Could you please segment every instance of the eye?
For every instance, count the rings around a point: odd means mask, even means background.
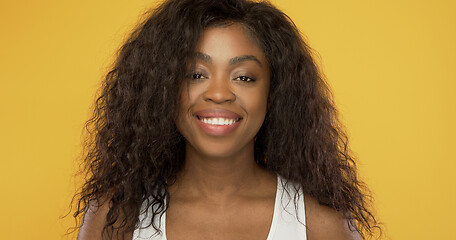
[[[244,82],[254,82],[255,80],[256,79],[246,76],[240,76],[233,79],[234,80],[238,80]]]
[[[202,79],[206,78],[203,74],[199,73],[194,73],[192,76],[193,79]]]
[[[198,80],[204,79],[208,78],[201,73],[189,73],[185,76],[188,78],[194,80]]]

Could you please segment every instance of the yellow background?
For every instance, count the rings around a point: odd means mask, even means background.
[[[422,1],[418,0],[275,0],[275,4],[292,18],[322,59],[318,60],[334,91],[338,106],[351,138],[352,148],[359,158],[360,174],[374,192],[378,217],[383,223],[386,236],[393,239],[456,239],[454,230],[456,210],[456,159],[454,155],[456,130],[456,72],[456,2],[451,0]],[[153,1],[136,0],[126,1],[63,1],[59,0],[33,1],[2,1],[0,5],[0,165],[0,239],[62,239],[66,229],[74,225],[73,218],[58,219],[67,212],[75,186],[74,175],[80,150],[80,138],[83,124],[89,115],[89,110],[100,82],[121,42],[145,10],[153,5]]]

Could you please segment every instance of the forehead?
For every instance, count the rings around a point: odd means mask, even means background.
[[[258,58],[263,63],[267,66],[267,61],[263,51],[245,27],[238,23],[234,23],[229,25],[223,26],[209,27],[205,29],[196,47],[196,52],[199,52],[207,54],[213,58],[217,59],[227,59],[235,56],[248,55],[252,55]]]

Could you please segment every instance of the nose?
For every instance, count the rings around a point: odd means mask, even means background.
[[[207,101],[211,101],[219,104],[227,102],[232,102],[236,100],[236,96],[230,87],[229,81],[220,77],[217,78],[211,78],[208,86],[206,90],[203,95],[204,100]]]

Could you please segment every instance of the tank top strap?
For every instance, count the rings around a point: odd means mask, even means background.
[[[305,210],[304,195],[302,189],[299,185],[288,182],[278,174],[278,182],[273,220],[268,238],[266,240],[279,240],[283,239],[292,240],[301,240],[306,239],[306,229]]]

